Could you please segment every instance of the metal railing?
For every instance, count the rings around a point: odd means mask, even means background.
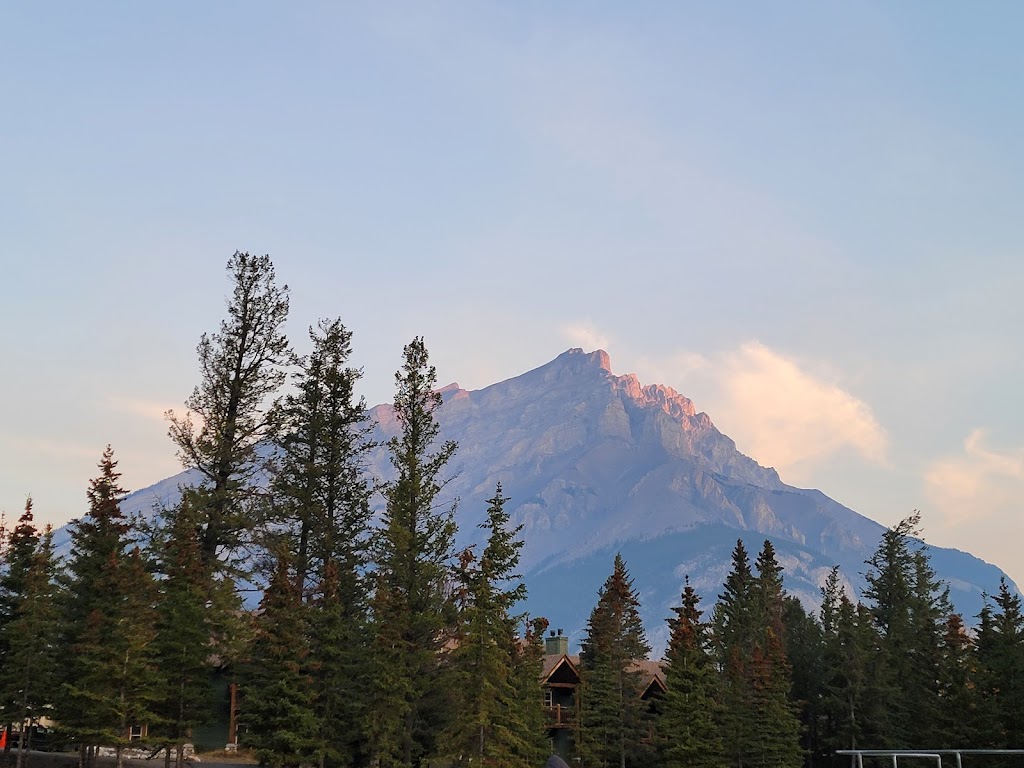
[[[891,764],[894,768],[898,768],[898,761],[900,757],[934,760],[937,768],[942,768],[942,756],[954,756],[956,768],[962,768],[964,755],[975,756],[986,755],[1019,756],[1024,755],[1024,749],[956,749],[890,750],[866,749],[864,750],[837,750],[836,755],[849,755],[857,768],[864,768],[864,758],[891,758]]]

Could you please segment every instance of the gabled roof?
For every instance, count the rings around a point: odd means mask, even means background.
[[[664,667],[663,663],[659,661],[643,660],[632,660],[628,671],[638,673],[643,681],[642,688],[646,696],[651,690],[652,686],[662,692],[667,690]],[[543,656],[543,665],[541,675],[541,684],[549,683],[554,675],[563,668],[568,671],[578,680],[580,675],[580,659],[578,655],[571,656],[564,654],[552,654]]]
[[[633,660],[630,666],[630,672],[635,671],[642,675],[643,685],[644,697],[651,693],[653,688],[663,693],[667,691],[667,687],[663,662],[659,661],[643,660]]]
[[[561,668],[565,665],[578,680],[579,676],[579,656],[571,656],[564,654],[552,654],[543,656],[543,664],[541,676],[541,684],[549,682],[552,676]]]

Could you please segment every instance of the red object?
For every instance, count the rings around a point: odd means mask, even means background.
[[[5,749],[7,742],[7,730],[5,726],[0,732],[0,749]]]

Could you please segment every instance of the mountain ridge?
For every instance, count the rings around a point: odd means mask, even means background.
[[[813,608],[830,567],[840,565],[847,588],[859,595],[864,589],[864,562],[878,545],[884,526],[814,490],[785,485],[775,469],[764,467],[740,451],[689,398],[662,384],[642,384],[635,374],[615,375],[607,352],[571,349],[537,368],[477,390],[468,391],[454,383],[441,388],[442,403],[436,413],[442,437],[459,443],[445,493],[458,500],[459,548],[480,543],[479,525],[498,481],[510,499],[506,507],[525,541],[520,568],[531,592],[525,609],[575,633],[583,626],[616,551],[631,555],[635,583],[644,601],[644,616],[656,648],[670,607],[677,602],[686,575],[709,604],[721,587],[737,537],[754,553],[766,537],[776,545],[787,589]],[[993,593],[1003,572],[968,553],[929,546],[938,575],[950,582],[952,599],[969,624],[981,606],[982,592]],[[392,406],[383,403],[368,410],[378,446],[368,455],[366,470],[377,479],[388,480],[393,474],[385,443],[401,429]],[[131,495],[125,502],[126,511],[144,511],[156,499],[173,504],[174,488],[196,478],[186,472]]]
[[[531,587],[530,610],[571,626],[581,627],[617,549],[627,548],[648,561],[638,543],[659,551],[636,584],[651,603],[644,620],[660,623],[679,596],[685,574],[707,573],[692,580],[708,603],[717,595],[732,546],[741,537],[753,553],[770,537],[786,565],[786,587],[813,608],[831,565],[840,564],[848,588],[858,595],[864,590],[865,560],[873,553],[885,527],[818,491],[786,485],[773,468],[763,467],[740,451],[689,398],[662,384],[643,384],[635,374],[615,375],[607,352],[573,349],[530,371],[472,392],[453,385],[443,388],[443,404],[437,414],[443,437],[460,443],[455,463],[459,471],[449,491],[460,498],[460,544],[468,545],[497,481],[502,482],[513,522],[523,525],[524,546],[522,568]],[[966,552],[928,547],[951,586],[952,599],[970,624],[980,607],[982,593],[995,591],[1001,571]],[[586,611],[545,597],[555,576],[576,584],[585,592]],[[376,436],[385,439],[396,425],[384,415],[391,406],[377,406],[372,412],[383,416]],[[719,552],[713,564],[701,549]],[[377,464],[375,474],[387,476],[388,468]],[[672,540],[674,549],[653,545]],[[589,581],[578,574],[593,571]]]

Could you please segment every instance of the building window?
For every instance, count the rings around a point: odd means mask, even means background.
[[[544,705],[547,707],[553,707],[553,693],[551,689],[544,689]]]
[[[140,725],[134,725],[130,727],[129,736],[129,740],[141,740],[143,735],[143,727]]]

